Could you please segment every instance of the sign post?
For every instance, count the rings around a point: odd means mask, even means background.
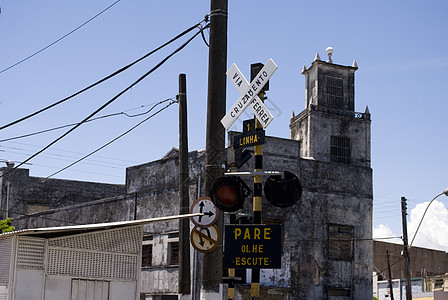
[[[262,172],[264,133],[263,129],[267,127],[273,119],[272,115],[263,103],[264,95],[264,87],[267,83],[269,79],[278,68],[271,58],[265,65],[259,64],[251,65],[251,77],[256,73],[249,83],[234,63],[226,73],[241,95],[239,98],[222,119],[221,122],[227,131],[240,116],[247,106],[250,106],[255,115],[254,122],[254,126],[248,127],[255,127],[255,131],[250,133],[246,132],[243,136],[239,136],[240,140],[235,140],[243,147],[254,146],[255,160],[255,167],[254,172]],[[254,176],[254,188],[253,201],[254,223],[253,227],[245,227],[243,237],[241,238],[243,228],[234,228],[233,232],[233,239],[230,243],[227,239],[232,236],[231,232],[226,232],[226,244],[227,257],[231,256],[232,258],[227,258],[227,263],[229,268],[247,267],[252,269],[251,296],[253,300],[258,300],[260,295],[260,268],[280,268],[281,255],[275,256],[278,260],[266,255],[265,249],[280,249],[281,244],[265,247],[264,241],[270,240],[270,234],[274,227],[264,228],[262,224],[262,176]],[[234,257],[230,255],[231,251],[240,248],[240,255]],[[263,132],[263,139],[261,143],[261,136],[256,133],[258,131]],[[259,238],[264,231],[263,239]],[[275,234],[280,238],[281,234]],[[244,244],[239,244],[236,242],[243,242]],[[282,230],[279,226],[277,230]],[[228,244],[231,248],[227,248]],[[247,243],[250,241],[254,243]]]

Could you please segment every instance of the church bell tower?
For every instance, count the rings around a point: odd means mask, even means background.
[[[370,167],[370,113],[367,106],[364,113],[355,112],[355,99],[354,86],[355,72],[358,67],[355,59],[352,66],[335,65],[332,60],[333,48],[329,47],[325,50],[328,55],[328,61],[322,61],[317,52],[314,60],[308,70],[304,64],[302,72],[305,77],[305,109],[296,116],[293,111],[290,123],[290,138],[301,142],[301,156],[321,161],[349,164],[366,167]]]

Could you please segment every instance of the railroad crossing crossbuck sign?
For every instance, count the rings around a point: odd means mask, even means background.
[[[227,72],[227,76],[231,79],[233,83],[241,95],[236,102],[222,119],[221,122],[227,130],[233,125],[236,120],[240,116],[247,106],[250,106],[256,117],[265,129],[273,119],[272,115],[257,94],[258,94],[278,67],[271,58],[268,61],[256,76],[250,84],[242,74],[235,64],[232,65]]]

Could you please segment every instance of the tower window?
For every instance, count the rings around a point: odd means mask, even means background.
[[[327,76],[327,103],[328,107],[340,109],[343,109],[343,80],[340,78],[333,77],[329,76]]]
[[[328,255],[329,259],[351,261],[353,258],[353,227],[344,225],[336,225],[330,224],[328,227]]]
[[[315,103],[314,100],[317,96],[317,88],[315,80],[316,79],[312,79],[310,84],[311,94],[312,103]]]
[[[330,142],[330,160],[331,162],[335,162],[349,164],[350,162],[351,151],[350,148],[350,140],[349,138],[345,138],[332,136]]]

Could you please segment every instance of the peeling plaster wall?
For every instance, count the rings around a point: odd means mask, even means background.
[[[5,174],[1,179],[1,195],[0,208],[6,211],[7,183],[9,183],[9,200],[8,209],[10,210],[9,215],[12,219],[31,213],[46,211],[59,208],[116,196],[124,195],[125,189],[124,185],[89,182],[55,179],[42,178],[29,176],[29,169],[16,169],[9,173],[10,169],[6,168],[0,168],[0,174]]]
[[[120,196],[118,197],[108,198],[61,208],[39,213],[18,217],[14,219],[14,225],[16,229],[33,228],[73,225],[101,223],[120,221],[134,220],[135,202],[135,198],[131,196]]]
[[[172,157],[142,165],[133,167],[127,169],[127,192],[135,194],[138,200],[136,214],[137,219],[175,215],[179,214],[179,195],[178,197],[179,183],[178,177],[179,169],[179,159],[177,155]],[[189,184],[190,206],[199,196],[203,195],[202,189],[205,155],[205,151],[194,151],[189,153]],[[178,231],[178,221],[168,221],[144,225],[144,233],[149,234]]]
[[[283,246],[282,269],[276,270],[262,270],[262,284],[269,286],[291,288],[291,296],[301,299],[313,298],[326,300],[328,287],[345,287],[352,288],[353,299],[370,299],[372,294],[372,285],[371,281],[372,273],[372,239],[372,170],[366,167],[302,159],[299,155],[300,142],[296,141],[268,137],[263,149],[263,170],[280,171],[287,170],[297,175],[300,179],[304,188],[301,200],[294,207],[284,208],[278,208],[271,205],[267,200],[263,199],[263,220],[281,221],[283,225]],[[328,223],[354,226],[354,256],[352,261],[333,261],[328,259]],[[247,213],[251,212],[251,202],[248,198],[244,208]],[[245,169],[253,169],[252,160]]]
[[[326,162],[300,158],[300,142],[286,139],[267,137],[264,149],[263,170],[289,171],[297,175],[302,182],[304,190],[301,200],[294,206],[287,208],[278,208],[271,205],[267,200],[263,198],[263,220],[280,222],[283,226],[283,234],[282,269],[261,271],[262,289],[277,293],[280,288],[291,299],[326,299],[330,287],[351,287],[352,299],[372,299],[372,243],[371,239],[372,211],[372,170],[367,167]],[[111,221],[157,217],[177,214],[179,210],[178,189],[178,159],[176,155],[165,159],[127,169],[127,195],[90,202],[55,211],[51,214],[44,215],[51,219],[84,222],[91,220]],[[162,246],[153,251],[155,266],[151,269],[142,270],[142,291],[152,294],[177,294],[177,268],[165,267],[167,251],[165,244],[169,234],[178,231],[178,220],[149,224],[144,227],[144,235],[153,235],[155,244]],[[354,255],[351,261],[328,260],[328,224],[336,224],[353,226],[354,242],[353,251]],[[190,206],[198,197],[203,195],[203,175],[205,156],[204,151],[196,151],[189,154],[190,178]],[[252,214],[252,200],[248,198],[241,213]],[[54,222],[39,219],[41,226],[52,226]],[[242,170],[253,170],[253,158]],[[251,186],[251,179],[247,178],[247,183]],[[233,140],[231,135],[237,133],[229,133],[229,139]]]

